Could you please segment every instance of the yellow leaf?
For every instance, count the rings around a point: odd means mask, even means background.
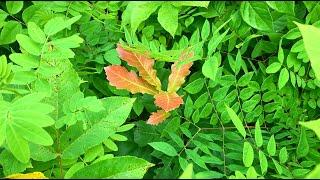
[[[32,172],[34,173],[20,174],[21,173],[17,174],[13,174],[6,177],[6,178],[13,179],[49,179],[45,176],[44,175],[44,174],[40,172]]]

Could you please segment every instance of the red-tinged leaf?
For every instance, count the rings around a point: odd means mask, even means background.
[[[157,76],[156,75],[156,70],[153,69],[154,61],[154,60],[150,58],[145,54],[134,53],[124,49],[120,44],[118,44],[117,51],[119,55],[119,57],[125,61],[131,66],[135,67],[139,71],[139,75],[150,84],[154,86],[159,90],[161,89],[161,83]]]
[[[158,110],[157,112],[153,112],[149,118],[147,122],[147,124],[153,125],[157,125],[161,123],[167,118],[171,115],[169,113],[164,111],[165,110]]]
[[[124,67],[117,65],[113,65],[104,68],[106,73],[107,78],[112,86],[114,86],[119,89],[125,89],[131,92],[132,93],[147,93],[153,95],[157,94],[158,93],[156,89],[141,78],[138,77],[134,72],[130,72]]]
[[[180,62],[187,57],[185,53],[183,53],[180,58],[178,62],[177,60],[171,67],[171,73],[169,77],[168,90],[168,92],[176,92],[181,86],[185,81],[185,77],[190,74],[190,69],[193,63],[191,62],[183,65],[179,67],[178,64]],[[187,58],[191,58],[193,55],[193,53],[189,53]]]
[[[171,111],[177,108],[182,104],[183,104],[183,100],[177,93],[173,92],[174,93],[165,92],[161,92],[155,96],[155,104],[159,107],[166,111],[167,112]]]

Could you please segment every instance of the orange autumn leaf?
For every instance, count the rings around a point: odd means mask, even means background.
[[[161,92],[155,96],[155,104],[159,107],[166,111],[167,112],[171,111],[177,108],[182,104],[183,104],[183,100],[177,93],[173,92],[172,93],[166,92]]]
[[[154,86],[159,90],[161,89],[161,83],[157,76],[156,75],[156,70],[153,69],[154,61],[154,60],[150,58],[146,55],[135,53],[129,51],[124,49],[119,43],[116,49],[121,59],[122,59],[128,63],[131,66],[135,67],[139,71],[139,75],[150,84]]]
[[[153,112],[149,118],[147,122],[147,124],[153,125],[157,125],[161,123],[167,118],[171,115],[169,113],[164,111],[165,110],[158,110],[157,112]]]
[[[113,66],[104,67],[107,78],[112,86],[114,86],[119,89],[125,89],[132,93],[147,93],[153,95],[157,94],[158,92],[154,87],[149,84],[144,80],[143,79],[138,77],[133,71],[129,72],[126,68],[119,65],[111,65]]]
[[[191,62],[183,65],[179,67],[178,64],[178,63],[182,61],[186,58],[191,58],[193,55],[193,53],[188,53],[188,57],[185,53],[183,53],[180,58],[178,62],[177,60],[171,67],[171,73],[169,77],[168,90],[168,92],[176,92],[181,86],[185,81],[185,77],[189,75],[190,73],[190,69],[193,63]]]
[[[32,172],[34,173],[20,174],[21,173],[17,174],[13,174],[6,177],[6,178],[11,179],[49,179],[45,176],[44,175],[44,174],[40,172]]]

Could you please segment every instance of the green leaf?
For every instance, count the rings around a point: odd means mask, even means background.
[[[152,143],[147,143],[155,149],[159,151],[164,153],[165,154],[169,156],[175,156],[177,155],[177,151],[169,144],[165,142],[150,142]]]
[[[170,4],[164,3],[160,8],[158,14],[158,20],[161,25],[166,31],[170,33],[173,38],[178,27],[178,16],[179,10],[175,7]]]
[[[257,147],[261,147],[263,144],[263,139],[260,126],[259,121],[260,120],[258,120],[255,125],[255,140]]]
[[[12,15],[16,14],[22,10],[23,6],[23,1],[7,1],[6,3],[6,7],[9,13]]]
[[[36,56],[26,54],[18,53],[13,53],[9,55],[10,60],[11,60],[15,63],[23,67],[28,68],[36,68],[38,67],[40,62],[40,58]]]
[[[252,166],[250,166],[247,171],[246,175],[247,179],[257,179],[257,175],[258,175],[254,167]]]
[[[131,156],[122,156],[120,157],[115,157],[100,161],[85,167],[81,169],[74,173],[74,175],[70,178],[82,178],[80,179],[87,178],[95,178],[99,179],[103,178],[122,179],[142,179],[144,175],[150,167],[154,166],[155,165],[148,162],[143,159]]]
[[[190,83],[185,87],[183,89],[187,91],[187,92],[191,94],[195,94],[201,91],[204,85],[205,81],[203,78],[198,78],[200,79],[195,80]]]
[[[210,25],[208,20],[206,19],[203,25],[201,32],[201,36],[202,40],[206,40],[208,37],[210,33]]]
[[[288,155],[286,147],[284,147],[280,149],[279,155],[279,159],[280,163],[285,163],[288,159]]]
[[[0,45],[9,44],[10,44],[16,41],[16,35],[22,31],[22,27],[21,24],[16,21],[9,21],[5,23],[4,26],[1,31],[0,36]]]
[[[320,43],[320,29],[314,26],[310,25],[305,25],[295,22],[295,23],[298,27],[302,35],[305,49],[307,53],[310,60],[312,69],[314,70],[315,76],[318,79],[320,79],[320,70],[319,72],[320,66],[320,62],[318,57],[320,53],[320,47],[319,49]]]
[[[225,106],[227,110],[228,114],[232,121],[235,126],[240,134],[245,138],[246,136],[246,132],[241,120],[240,119],[236,113],[235,113],[233,109],[232,109],[226,105]]]
[[[289,2],[291,1],[266,1],[266,2],[269,6],[270,7],[275,10],[282,13],[285,13],[290,15],[294,15],[295,13],[295,2],[293,1]]]
[[[318,179],[320,176],[320,164],[319,164],[304,178],[309,179]]]
[[[200,172],[199,171],[196,175],[195,173],[195,179],[211,179],[215,178],[215,179],[219,178],[223,178],[225,175],[216,171],[204,171]]]
[[[320,140],[320,119],[311,121],[303,122],[299,122],[299,124],[309,129],[313,130]]]
[[[23,123],[19,121],[17,121],[11,125],[16,130],[18,134],[30,142],[33,142],[31,143],[47,146],[49,146],[53,144],[53,141],[50,135],[44,130],[40,127],[33,123],[27,123],[25,122]]]
[[[190,1],[181,1],[177,2],[172,2],[170,3],[178,7],[181,6],[190,6],[199,7],[203,7],[207,8],[210,2],[211,1],[196,1],[198,2]]]
[[[278,59],[281,64],[283,64],[284,58],[284,53],[282,47],[281,48],[282,43],[282,39],[281,38],[279,45],[278,55]]]
[[[259,150],[259,160],[260,162],[261,174],[265,174],[267,172],[268,166],[268,162],[266,157],[263,152]]]
[[[70,26],[81,18],[81,15],[79,15],[67,20],[63,19],[65,18],[59,17],[55,17],[49,20],[44,26],[44,33],[49,36],[51,36],[66,28]]]
[[[273,19],[269,10],[268,6],[265,2],[243,1],[245,2],[241,2],[240,10],[242,18],[247,24],[256,29],[264,31],[272,31],[273,29],[273,23],[272,21]]]
[[[248,72],[250,73],[245,73],[238,81],[238,86],[243,87],[243,86],[247,86],[252,78],[254,74],[254,72]]]
[[[20,46],[29,53],[33,55],[38,56],[41,54],[41,45],[35,42],[29,37],[23,34],[18,34],[16,37],[17,40]]]
[[[272,158],[272,160],[275,166],[277,171],[279,174],[280,175],[281,175],[283,171],[281,166],[276,160]]]
[[[281,89],[285,86],[289,79],[289,71],[285,68],[283,68],[280,73],[279,77],[278,84],[279,89]]]
[[[72,177],[76,172],[83,168],[84,168],[84,163],[82,162],[78,162],[74,164],[73,164],[65,174],[64,177],[65,179],[69,178],[68,179]]]
[[[6,141],[9,148],[9,149],[12,153],[16,159],[23,163],[27,163],[29,161],[30,157],[30,151],[29,149],[28,142],[23,139],[14,129],[11,125],[8,125],[6,129]]]
[[[272,135],[269,140],[267,146],[267,150],[269,155],[271,156],[275,156],[276,150],[276,144],[275,140],[274,135]]]
[[[252,165],[254,158],[254,154],[253,149],[250,143],[248,142],[244,142],[243,151],[243,162],[245,166],[246,167],[250,167]]]
[[[298,144],[296,154],[297,152],[297,157],[299,158],[303,157],[307,155],[309,151],[309,145],[305,130],[305,128],[303,127],[301,127],[301,130],[299,142]]]
[[[278,72],[279,71],[281,67],[281,63],[277,62],[275,62],[273,63],[267,67],[266,72],[267,73],[271,74],[274,73]]]
[[[218,70],[219,65],[219,61],[217,60],[215,56],[211,56],[213,57],[209,57],[208,60],[205,61],[202,67],[202,72],[205,77],[209,78],[214,81],[215,81]]]
[[[33,39],[32,40],[38,43],[43,44],[46,42],[46,37],[44,33],[37,24],[33,22],[29,22],[28,25],[28,32],[29,36]]]
[[[192,179],[193,177],[193,164],[191,163],[189,164],[188,165],[185,169],[184,171],[179,178],[180,179]]]
[[[128,6],[128,8],[131,4],[132,8],[130,14],[129,12],[130,16],[131,32],[134,33],[135,33],[139,25],[144,21],[149,18],[150,15],[157,10],[159,6],[159,2],[130,2]]]

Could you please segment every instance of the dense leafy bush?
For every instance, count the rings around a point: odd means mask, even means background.
[[[320,2],[295,2],[245,2],[171,1],[139,2],[70,1],[37,2],[8,1],[0,3],[0,169],[0,177],[32,176],[54,178],[227,178],[285,178],[320,177],[319,154],[320,123]]]

